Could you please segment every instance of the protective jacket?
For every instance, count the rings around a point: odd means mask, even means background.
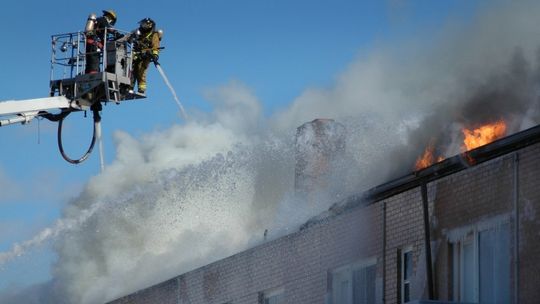
[[[153,56],[159,55],[160,39],[158,31],[151,31],[148,33],[142,33],[138,36],[134,42],[134,50],[137,54],[135,55],[140,59],[147,57],[151,57],[148,55],[155,55]]]
[[[139,93],[145,93],[147,85],[146,80],[147,70],[149,65],[152,60],[156,62],[159,55],[160,39],[160,34],[156,31],[151,31],[147,33],[142,33],[135,39],[133,48],[134,52],[133,67],[132,88],[137,83]]]

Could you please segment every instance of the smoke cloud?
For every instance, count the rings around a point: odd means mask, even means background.
[[[238,80],[206,91],[204,96],[214,104],[214,112],[185,124],[136,138],[121,132],[116,133],[116,158],[106,171],[90,180],[79,197],[66,206],[63,216],[56,224],[17,248],[26,250],[45,241],[52,240],[59,259],[52,268],[53,280],[19,294],[4,294],[0,299],[2,303],[79,303],[103,303],[261,243],[266,228],[274,238],[291,231],[338,200],[361,189],[365,190],[411,169],[415,159],[430,141],[435,140],[443,153],[451,154],[459,128],[501,118],[508,120],[512,132],[540,123],[538,100],[540,19],[536,17],[540,4],[530,3],[503,3],[487,9],[467,24],[450,23],[434,37],[428,36],[395,45],[379,46],[358,56],[328,89],[308,88],[286,108],[269,118],[262,116],[262,104],[246,85]],[[333,118],[346,126],[347,134],[343,164],[334,181],[341,189],[317,202],[299,201],[294,194],[294,135],[296,127],[315,118]],[[0,254],[0,263],[10,261],[12,251]]]

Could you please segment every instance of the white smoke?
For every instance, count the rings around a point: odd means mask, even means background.
[[[116,133],[117,157],[104,173],[89,181],[82,194],[65,208],[63,218],[30,240],[17,245],[11,251],[0,254],[0,259],[7,260],[45,241],[53,240],[59,258],[53,269],[53,280],[44,288],[33,288],[36,293],[47,289],[45,302],[101,303],[135,291],[254,245],[262,240],[266,228],[273,238],[295,229],[311,216],[318,214],[335,201],[308,203],[296,200],[293,194],[294,162],[293,135],[296,127],[315,118],[333,118],[344,124],[348,130],[343,174],[335,184],[345,184],[342,196],[373,186],[393,176],[398,163],[410,167],[413,163],[401,163],[393,151],[403,145],[413,145],[408,135],[424,125],[424,118],[435,113],[443,114],[451,121],[452,109],[466,105],[477,88],[487,84],[493,75],[506,75],[517,47],[528,62],[535,62],[540,33],[539,4],[534,3],[502,4],[486,11],[466,25],[452,24],[424,42],[413,41],[406,45],[378,47],[354,60],[329,89],[308,88],[288,107],[267,120],[262,115],[261,104],[250,90],[238,80],[204,93],[214,104],[215,111],[211,115],[137,138],[121,132]],[[528,103],[523,113],[527,118],[524,125],[538,124],[538,112]],[[4,301],[18,302],[15,296]],[[428,128],[425,133],[441,131]]]

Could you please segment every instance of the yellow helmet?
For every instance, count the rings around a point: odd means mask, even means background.
[[[117,16],[114,10],[104,10],[102,11],[104,16],[108,16],[112,18],[111,23],[113,26],[116,22],[117,18]]]

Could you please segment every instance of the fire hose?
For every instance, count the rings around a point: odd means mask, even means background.
[[[101,104],[96,102],[91,108],[93,115],[93,122],[94,122],[92,139],[89,146],[87,150],[81,158],[75,159],[70,158],[65,152],[63,147],[62,138],[62,134],[63,122],[66,117],[72,112],[71,110],[65,111],[59,114],[50,114],[48,113],[41,116],[51,121],[58,121],[58,129],[57,133],[58,147],[61,154],[64,159],[68,162],[72,164],[78,164],[84,162],[89,156],[92,152],[96,142],[97,138],[101,137],[100,130],[101,117],[99,113],[101,109]]]

